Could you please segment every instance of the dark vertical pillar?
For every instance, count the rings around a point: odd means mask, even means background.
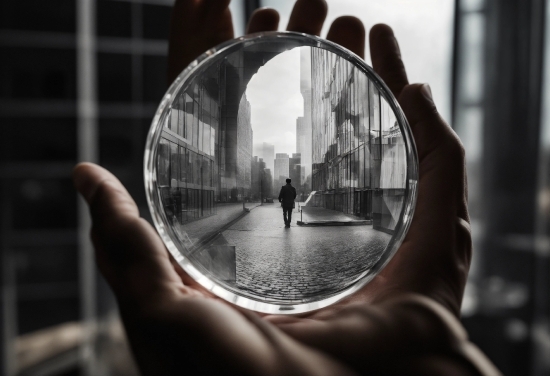
[[[485,126],[483,136],[484,159],[483,164],[483,187],[485,226],[485,236],[483,247],[483,273],[488,281],[504,281],[505,286],[525,286],[529,293],[526,303],[493,308],[501,313],[489,312],[491,322],[501,322],[501,329],[496,333],[504,338],[491,338],[493,344],[484,349],[506,374],[529,374],[531,345],[529,338],[513,341],[506,336],[506,329],[512,319],[524,322],[531,329],[533,309],[534,274],[535,258],[533,237],[535,233],[537,172],[539,145],[543,44],[545,5],[544,0],[489,0],[487,4],[487,26]],[[508,354],[514,354],[512,363]],[[498,317],[506,317],[506,323]]]

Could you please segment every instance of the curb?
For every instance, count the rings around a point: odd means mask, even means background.
[[[355,220],[353,221],[308,221],[310,222],[296,221],[299,226],[307,227],[328,226],[363,226],[372,224],[372,220]]]

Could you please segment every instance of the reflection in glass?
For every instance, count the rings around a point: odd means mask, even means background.
[[[319,301],[334,296],[366,276],[374,266],[384,261],[397,231],[403,236],[405,206],[413,200],[408,183],[411,179],[407,145],[394,111],[380,91],[379,85],[370,79],[364,71],[345,58],[327,49],[274,41],[248,45],[211,60],[181,84],[172,96],[170,106],[165,111],[156,154],[156,183],[164,218],[179,252],[202,274],[239,296],[263,302],[279,304],[295,304]],[[285,226],[279,195],[288,178],[296,193],[290,227]]]

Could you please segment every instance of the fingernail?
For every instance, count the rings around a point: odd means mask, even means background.
[[[421,88],[422,95],[429,101],[433,103],[433,97],[432,93],[431,88],[428,84],[423,84]]]

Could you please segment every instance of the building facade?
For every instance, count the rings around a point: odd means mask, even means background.
[[[311,108],[312,102],[311,71],[311,48],[303,46],[300,50],[300,89],[304,103],[304,116],[297,118],[296,125],[296,152],[301,155],[301,163],[304,168],[304,172],[305,176],[301,179],[301,184],[305,185],[305,189],[309,191],[311,188],[310,183],[311,178],[306,185],[306,178],[311,176],[312,170],[312,112]]]
[[[157,177],[161,190],[167,216],[175,217],[181,224],[216,213],[216,203],[244,201],[250,199],[252,182],[252,149],[253,135],[250,118],[251,114],[250,104],[243,91],[237,104],[228,102],[227,98],[234,102],[234,91],[242,85],[242,75],[238,77],[237,83],[226,80],[219,80],[220,75],[224,75],[229,71],[242,73],[242,67],[237,66],[242,60],[242,56],[234,56],[232,60],[225,60],[219,64],[211,66],[205,73],[199,76],[178,94],[164,127],[159,147]]]
[[[322,49],[311,48],[312,118],[312,155],[313,159],[312,190],[316,192],[311,201],[312,205],[316,205],[373,220],[373,227],[392,234],[401,214],[406,183],[406,160],[403,139],[392,110],[373,83],[365,75],[346,60]]]
[[[157,180],[160,186],[166,215],[182,224],[215,214],[217,205],[221,203],[245,202],[258,198],[258,188],[254,186],[253,170],[260,161],[253,159],[253,133],[251,125],[251,107],[245,93],[248,83],[262,65],[289,47],[283,46],[254,45],[245,50],[239,50],[210,65],[177,93],[169,115],[165,122],[158,151]],[[270,175],[272,171],[288,177],[288,155],[286,155],[286,168],[277,165],[274,160],[274,145],[263,143],[261,147],[264,166],[261,172],[263,178],[255,181],[262,183],[269,181],[269,189],[261,189],[262,195],[271,194],[275,178]]]

